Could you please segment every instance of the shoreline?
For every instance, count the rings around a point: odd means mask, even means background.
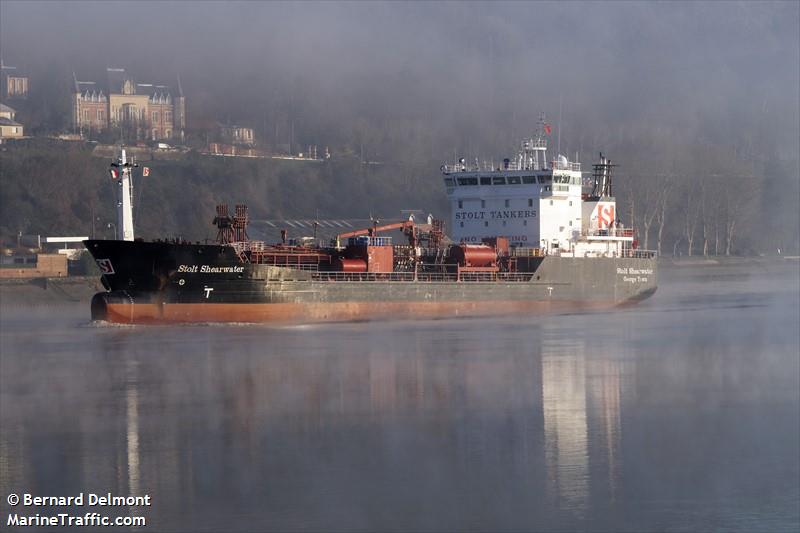
[[[47,278],[0,279],[0,304],[3,308],[22,305],[27,306],[90,302],[92,297],[97,292],[104,291],[99,276],[67,276],[69,277]]]

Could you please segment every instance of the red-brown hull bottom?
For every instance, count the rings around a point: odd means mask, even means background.
[[[301,324],[306,323],[399,319],[421,319],[512,315],[522,313],[549,313],[566,311],[609,308],[618,304],[610,301],[579,302],[575,301],[495,301],[463,302],[359,302],[312,304],[289,303],[249,304],[240,303],[164,304],[132,303],[110,303],[106,305],[103,319],[109,322],[128,324],[153,324],[208,323],[220,322]]]

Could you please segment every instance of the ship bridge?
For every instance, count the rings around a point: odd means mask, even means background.
[[[563,155],[547,161],[547,145],[542,127],[537,138],[523,141],[516,159],[504,159],[501,166],[474,163],[469,166],[463,158],[454,163],[442,165],[443,180],[450,203],[452,216],[449,232],[455,242],[476,243],[495,237],[506,237],[512,247],[536,248],[538,253],[568,255],[618,255],[633,242],[632,232],[622,229],[616,217],[615,200],[611,193],[611,162],[601,156],[601,163],[595,166],[594,182],[591,192],[585,192],[580,163],[571,161]]]

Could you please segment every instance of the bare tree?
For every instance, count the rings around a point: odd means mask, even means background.
[[[657,207],[656,212],[657,234],[656,249],[659,256],[661,255],[664,230],[667,217],[667,207],[670,198],[673,185],[673,179],[667,176],[661,183],[660,192],[656,203]]]
[[[684,186],[684,202],[683,206],[684,222],[684,237],[687,242],[687,255],[692,257],[693,251],[693,245],[695,237],[697,225],[700,218],[702,204],[703,188],[699,180],[693,179],[689,177]]]

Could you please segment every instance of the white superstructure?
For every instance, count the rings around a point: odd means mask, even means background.
[[[612,163],[604,157],[594,167],[592,190],[585,193],[580,163],[570,161],[563,154],[548,162],[546,136],[550,127],[542,120],[537,138],[523,141],[516,159],[505,159],[501,167],[474,164],[469,167],[463,158],[453,165],[443,165],[444,182],[451,205],[452,218],[449,232],[455,242],[478,243],[487,238],[506,237],[512,247],[534,249],[535,253],[582,256],[620,256],[632,249],[633,232],[624,228],[618,218],[614,198],[611,193]]]

